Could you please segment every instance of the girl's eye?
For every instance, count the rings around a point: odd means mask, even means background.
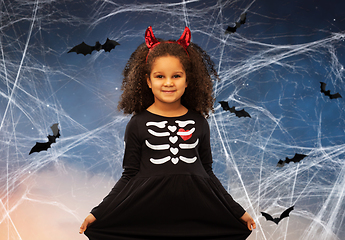
[[[176,78],[180,78],[182,76],[178,75],[175,75],[172,77]]]
[[[163,75],[157,75],[156,78],[163,78]]]

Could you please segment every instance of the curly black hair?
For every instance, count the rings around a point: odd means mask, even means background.
[[[218,80],[219,77],[215,69],[214,64],[209,55],[201,48],[197,44],[192,43],[185,49],[173,40],[166,41],[158,39],[161,42],[149,51],[148,47],[143,43],[132,53],[123,71],[124,76],[121,89],[123,90],[118,106],[118,109],[126,114],[138,113],[146,109],[154,103],[154,96],[147,84],[147,78],[150,74],[154,62],[156,58],[164,56],[173,56],[179,59],[186,73],[186,80],[188,85],[181,99],[181,104],[187,108],[198,112],[208,118],[209,112],[213,110],[214,99],[212,95],[213,91],[213,81]]]

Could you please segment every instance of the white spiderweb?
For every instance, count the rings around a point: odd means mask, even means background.
[[[139,2],[121,1],[1,1],[0,30],[0,192],[0,239],[86,239],[77,233],[79,225],[90,209],[105,196],[121,173],[124,128],[129,118],[116,111],[121,82],[121,72],[131,52],[142,42],[146,27],[152,25],[156,36],[167,39],[177,39],[186,25],[192,29],[192,40],[209,52],[216,65],[222,80],[215,85],[215,111],[209,119],[215,172],[232,195],[255,219],[257,227],[249,239],[344,239],[344,206],[345,182],[344,153],[345,127],[344,104],[341,98],[332,100],[320,93],[320,81],[326,82],[332,93],[338,92],[344,96],[344,31],[311,32],[307,41],[304,35],[292,32],[266,33],[260,30],[284,23],[286,19],[267,14],[261,8],[262,3],[254,1],[196,1],[144,1]],[[121,44],[109,53],[94,52],[86,57],[66,51],[83,41],[91,45],[96,41],[104,42],[108,36]],[[47,152],[28,154],[36,141],[44,143],[53,123],[58,123],[62,134]],[[289,217],[277,225],[264,219],[260,212],[265,211],[276,217],[291,205],[296,205]],[[237,118],[234,114],[222,110],[218,101],[228,101],[230,106],[246,110],[252,118]],[[238,19],[244,11],[248,11],[247,22],[234,34],[223,34],[226,27]],[[292,158],[295,153],[307,154],[307,158],[298,163],[290,163],[281,168],[276,166],[279,159]],[[284,40],[294,38],[292,45]]]

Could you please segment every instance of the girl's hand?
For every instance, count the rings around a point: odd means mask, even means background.
[[[90,213],[85,219],[80,228],[79,233],[82,234],[87,228],[88,227],[95,221],[96,221],[96,218]]]
[[[256,225],[252,217],[246,212],[245,212],[243,216],[240,219],[244,222],[245,222],[249,230],[255,229],[256,227]]]

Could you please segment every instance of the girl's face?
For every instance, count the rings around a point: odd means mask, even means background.
[[[187,86],[186,78],[186,74],[181,63],[179,59],[173,56],[165,56],[156,58],[152,66],[152,68],[149,79],[147,77],[147,84],[152,90],[156,104],[181,104],[181,98],[184,93]]]

